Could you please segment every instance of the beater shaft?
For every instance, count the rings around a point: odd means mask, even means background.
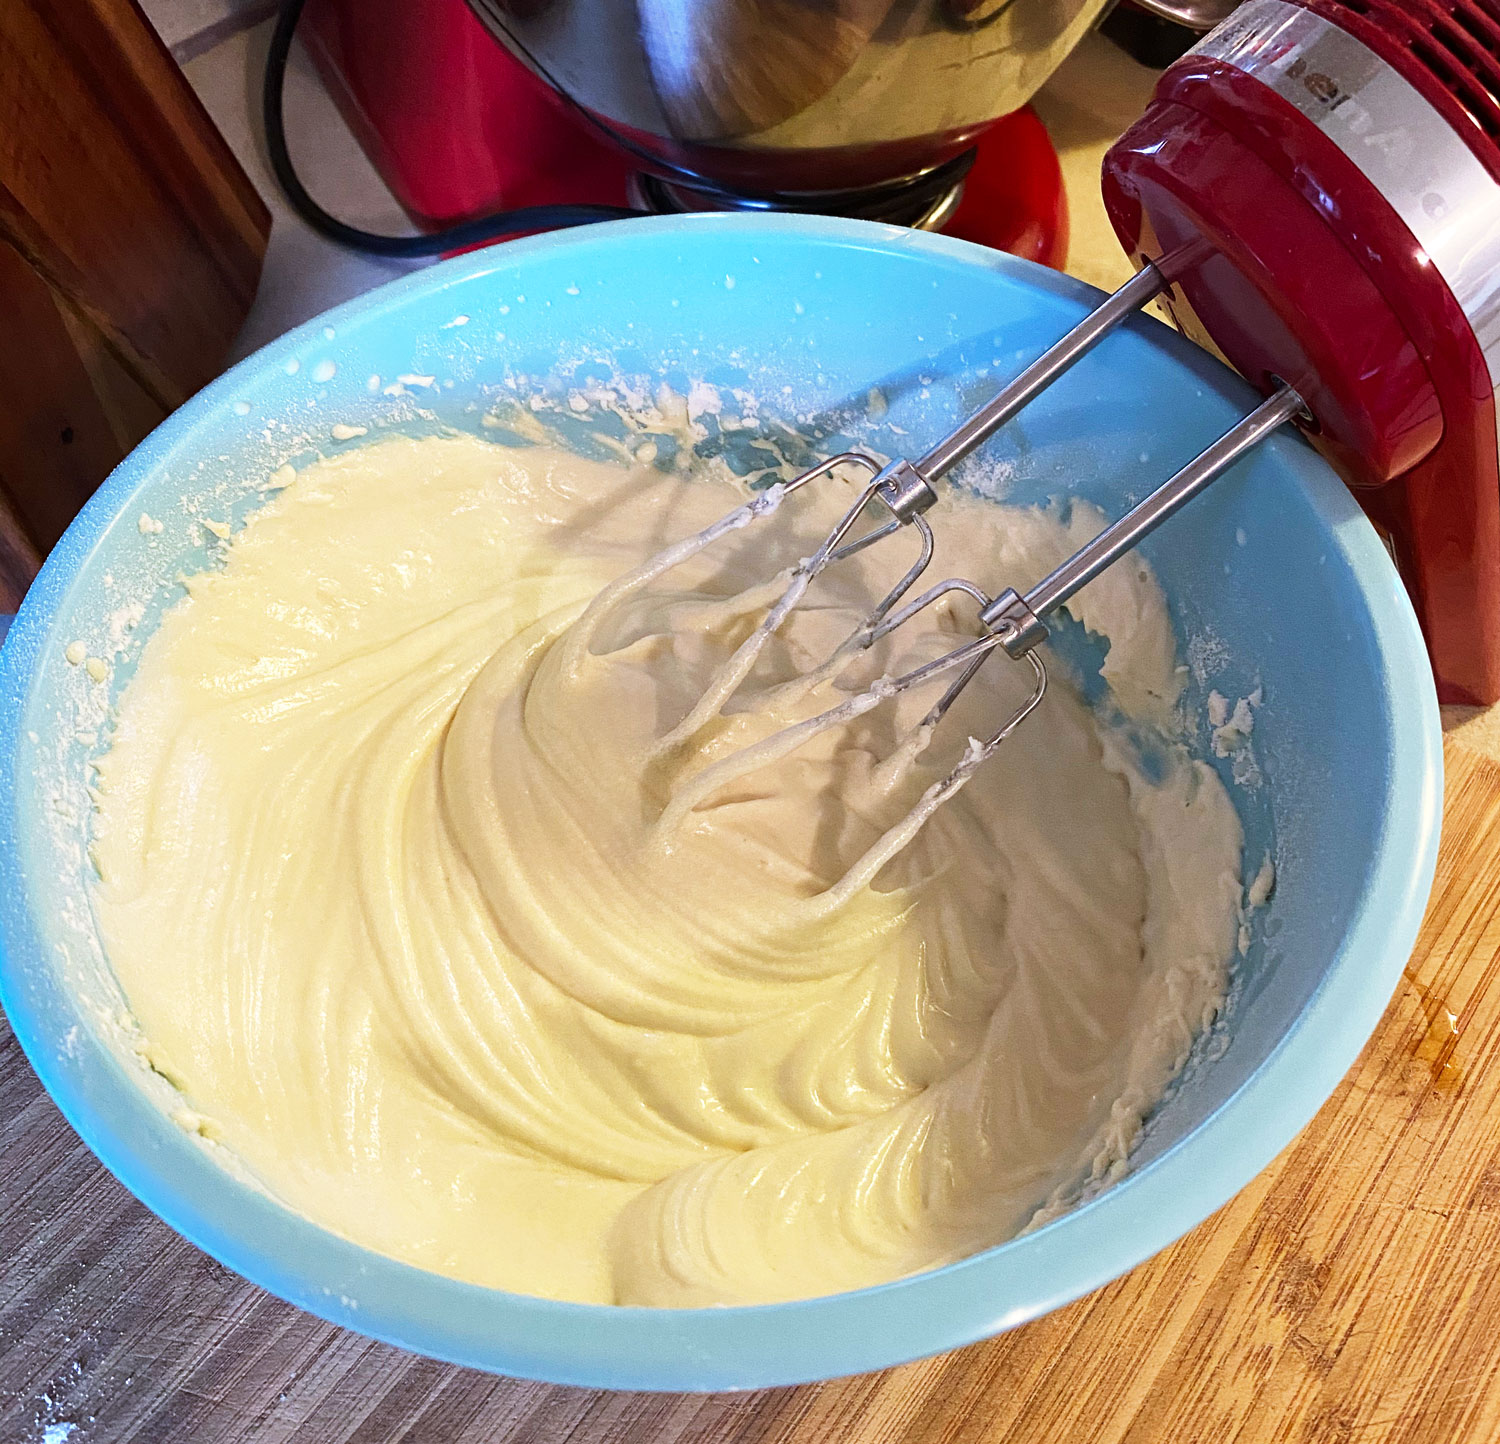
[[[871,691],[841,706],[847,710],[862,709],[868,697],[894,697],[945,672],[959,673],[923,720],[923,728],[935,727],[996,649],[1031,665],[1036,683],[1030,695],[999,730],[982,743],[974,742],[961,767],[948,781],[959,786],[1039,704],[1047,688],[1047,671],[1036,649],[1050,634],[1043,617],[1068,601],[1074,594],[1191,501],[1255,445],[1305,408],[1297,391],[1283,383],[1275,392],[1175,474],[1060,565],[1024,596],[1009,588],[990,599],[973,581],[954,577],[934,585],[900,610],[881,617],[863,633],[863,644],[870,645],[898,629],[941,598],[960,591],[978,602],[983,635],[898,678],[882,678]],[[838,714],[836,708],[806,727],[810,735]]]
[[[1168,480],[1054,570],[1023,597],[1010,588],[1000,594],[979,613],[985,626],[1005,633],[1001,644],[1015,658],[1044,640],[1048,631],[1041,618],[1061,605],[1195,498],[1245,453],[1305,408],[1295,389],[1284,384]]]
[[[1148,263],[1065,335],[915,463],[913,468],[929,481],[937,479],[972,452],[1131,315],[1164,291],[1169,283],[1156,265]]]
[[[1158,265],[1149,263],[1081,321],[917,461],[899,459],[886,466],[876,477],[876,495],[891,512],[891,520],[855,541],[843,546],[832,558],[839,561],[892,534],[933,505],[938,498],[932,484],[983,443],[1136,311],[1167,289],[1170,283]]]

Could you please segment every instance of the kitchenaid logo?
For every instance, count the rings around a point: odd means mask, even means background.
[[[1307,56],[1308,38],[1283,21],[1254,20],[1237,24],[1232,20],[1221,27],[1197,53],[1225,61],[1252,74],[1269,70],[1297,86],[1316,104],[1323,115],[1331,114],[1351,99],[1353,91],[1336,77],[1310,63]]]
[[[1300,109],[1330,131],[1339,130],[1357,141],[1361,150],[1378,152],[1391,162],[1404,163],[1411,158],[1414,145],[1414,131],[1406,124],[1377,126],[1373,113],[1356,98],[1356,88],[1312,65],[1304,55],[1295,59],[1282,70],[1283,84],[1277,88]],[[1288,85],[1296,87],[1313,103],[1308,105],[1286,91]]]
[[[1304,57],[1299,56],[1284,68],[1283,73],[1288,80],[1299,83],[1310,97],[1324,107],[1324,114],[1331,114],[1352,99],[1352,93],[1343,87],[1337,79],[1321,71],[1312,68]]]
[[[1205,40],[1196,53],[1221,60],[1261,80],[1324,130],[1358,162],[1358,154],[1378,153],[1384,161],[1399,165],[1411,160],[1415,139],[1401,106],[1384,105],[1381,125],[1357,96],[1388,68],[1380,58],[1342,30],[1318,16],[1278,0],[1254,0]]]

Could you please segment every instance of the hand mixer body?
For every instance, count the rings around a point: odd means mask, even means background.
[[[1151,106],[1105,158],[1104,195],[1117,233],[1138,264],[1174,256],[1166,302],[1177,323],[1267,390],[1279,379],[1297,388],[1314,420],[1311,438],[1338,468],[1386,539],[1422,620],[1443,701],[1500,701],[1500,468],[1495,399],[1500,359],[1500,146],[1455,99],[1417,48],[1379,26],[1380,2],[1364,18],[1349,15],[1339,0],[1253,0],[1164,75]]]

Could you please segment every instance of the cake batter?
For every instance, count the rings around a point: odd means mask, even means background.
[[[1125,742],[1059,678],[1033,718],[869,885],[837,892],[845,872],[1029,685],[1029,669],[991,660],[911,767],[881,764],[933,696],[901,698],[702,798],[690,786],[706,766],[840,693],[757,707],[744,699],[815,666],[907,563],[883,544],[827,573],[720,717],[662,746],[771,596],[773,571],[809,553],[857,484],[828,479],[605,615],[585,637],[576,625],[591,597],[646,556],[745,500],[739,483],[585,462],[565,452],[452,437],[382,439],[311,465],[243,527],[148,640],[100,771],[95,843],[100,927],[154,1067],[179,1087],[191,1118],[293,1208],[366,1247],[474,1283],[571,1300],[674,1306],[772,1301],[858,1288],[945,1263],[1004,1240],[1122,1165],[1142,1121],[1222,1000],[1241,898],[1239,821],[1215,773],[1176,748],[1149,782]],[[1122,711],[1140,727],[1169,728],[1180,681],[1161,590],[1138,559],[1092,582],[1070,610],[1110,644],[1104,671]],[[934,517],[940,547],[932,574],[1031,582],[1091,535],[1094,517],[1004,508],[953,494]],[[899,633],[837,684],[847,691],[948,649],[974,626],[957,607]]]

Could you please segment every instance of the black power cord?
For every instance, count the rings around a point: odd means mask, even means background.
[[[323,209],[308,192],[292,164],[287,145],[283,109],[284,84],[290,49],[306,0],[283,0],[272,35],[265,65],[262,101],[267,150],[274,175],[292,207],[313,230],[348,248],[375,255],[404,258],[432,256],[525,232],[565,228],[650,214],[640,209],[602,205],[576,204],[541,205],[501,211],[429,233],[392,237],[347,225]]]

